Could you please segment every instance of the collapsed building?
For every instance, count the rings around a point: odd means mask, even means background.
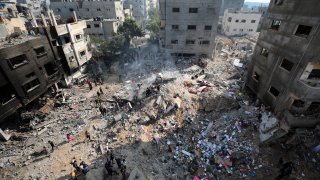
[[[281,121],[274,121],[274,125],[270,125],[270,135],[277,134],[275,129],[277,123],[281,123],[279,130],[282,132],[280,136],[288,133],[291,128],[312,128],[319,124],[320,120],[318,112],[320,103],[320,90],[319,86],[320,80],[320,58],[318,54],[320,36],[319,23],[319,19],[320,15],[318,10],[320,7],[318,1],[312,0],[305,2],[296,0],[294,1],[272,0],[269,5],[268,16],[262,27],[259,39],[256,46],[248,72],[247,85],[257,96],[260,99],[271,108],[274,112],[282,114]],[[300,114],[311,115],[307,118],[303,118],[295,116]]]
[[[85,68],[92,55],[91,50],[89,45],[90,41],[88,37],[84,35],[84,30],[86,26],[85,21],[79,21],[75,20],[75,22],[66,24],[58,24],[52,11],[49,11],[49,26],[46,19],[42,16],[43,27],[36,27],[31,30],[29,35],[16,32],[6,37],[0,44],[0,56],[2,60],[0,62],[0,98],[1,102],[0,109],[0,120],[2,120],[18,110],[21,107],[25,106],[46,92],[50,87],[59,82],[63,84],[68,85],[75,76],[80,76],[82,72]]]
[[[159,1],[160,7],[160,17],[161,21],[160,30],[160,46],[168,51],[171,55],[184,56],[206,56],[211,58],[213,55],[213,51],[215,44],[215,37],[217,32],[217,28],[219,16],[219,13],[221,2],[220,0],[214,1],[210,1],[210,0],[198,2],[190,0],[185,1],[177,0],[173,0],[167,1],[161,0]]]

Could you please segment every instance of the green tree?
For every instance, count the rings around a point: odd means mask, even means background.
[[[144,32],[142,30],[133,19],[127,18],[126,18],[124,22],[118,28],[118,33],[119,35],[123,35],[125,39],[126,45],[129,46],[131,39],[135,36],[141,37],[144,36]]]
[[[97,57],[103,57],[107,58],[110,57],[110,58],[114,57],[119,54],[120,54],[123,49],[124,45],[124,37],[121,35],[115,35],[117,36],[113,36],[111,40],[107,40],[99,38],[93,37],[91,37],[91,40],[96,48],[94,55]]]
[[[150,9],[148,13],[149,17],[149,20],[146,26],[146,29],[150,31],[151,33],[151,37],[156,37],[158,34],[160,30],[160,18],[159,11],[156,9],[151,9],[151,11]]]

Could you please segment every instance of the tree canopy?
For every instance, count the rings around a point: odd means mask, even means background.
[[[158,32],[159,34],[160,28],[160,18],[159,11],[156,9],[151,9],[151,11],[150,9],[148,13],[149,17],[149,20],[146,26],[146,29],[150,31],[152,36],[157,36]]]
[[[136,36],[140,37],[144,36],[144,32],[142,30],[137,24],[135,20],[128,18],[126,18],[122,24],[118,27],[118,34],[120,34],[124,36],[128,44],[132,38],[132,37]]]

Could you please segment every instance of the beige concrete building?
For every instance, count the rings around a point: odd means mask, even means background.
[[[240,11],[233,9],[226,9],[222,20],[222,32],[227,36],[239,36],[248,35],[253,36],[256,34],[260,19],[262,14],[258,12],[245,11],[241,10]]]
[[[161,25],[160,36],[160,43],[161,47],[167,50],[171,55],[194,56],[202,55],[212,58],[215,44],[215,37],[217,32],[217,28],[219,16],[219,12],[221,4],[221,0],[204,0],[200,1],[188,0],[159,0],[160,10]]]
[[[4,4],[3,8],[0,8],[0,39],[4,38],[9,35],[15,32],[19,32],[19,33],[23,32],[26,33],[26,28],[24,22],[20,17],[16,7],[16,5],[15,3],[7,2],[2,2],[3,6]]]
[[[95,19],[92,19],[86,20],[87,28],[85,29],[85,33],[92,36],[97,37],[102,37],[105,39],[111,38],[112,37],[114,33],[116,33],[120,24],[120,22],[116,19],[104,19],[102,20],[94,18]]]

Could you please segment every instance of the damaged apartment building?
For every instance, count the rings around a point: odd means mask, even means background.
[[[217,32],[217,28],[219,16],[219,12],[221,4],[221,0],[206,0],[202,1],[186,0],[159,0],[160,10],[160,17],[161,21],[160,34],[160,46],[173,56],[203,56],[212,58],[215,44],[215,37]]]
[[[276,112],[287,112],[284,114],[300,114],[302,113],[306,115],[312,110],[319,111],[320,99],[320,58],[319,54],[320,40],[320,31],[319,27],[320,17],[320,4],[318,0],[310,0],[306,1],[294,0],[289,1],[285,0],[272,0],[269,5],[268,16],[263,24],[262,28],[248,72],[247,85],[257,96],[261,100]],[[313,127],[320,122],[319,116],[314,119],[309,121],[304,118],[295,121],[287,119],[290,127]]]
[[[123,2],[115,0],[108,1],[98,0],[93,1],[87,0],[81,0],[77,1],[69,0],[50,0],[50,9],[52,9],[55,14],[60,16],[62,20],[68,21],[73,18],[73,12],[75,11],[77,14],[77,18],[80,19],[85,20],[87,27],[85,30],[86,34],[96,37],[108,39],[108,38],[112,37],[113,33],[116,33],[118,28],[120,24],[124,21],[125,17],[123,6]]]
[[[21,107],[25,106],[46,92],[52,86],[59,82],[69,83],[74,76],[79,75],[81,71],[85,66],[87,62],[91,57],[91,52],[88,45],[89,41],[88,37],[84,35],[84,29],[86,25],[85,21],[79,21],[75,20],[75,22],[66,24],[58,24],[53,13],[49,11],[49,16],[50,22],[47,22],[42,15],[43,26],[30,29],[30,35],[26,33],[22,34],[17,32],[11,34],[1,40],[0,45],[0,98],[1,102],[0,107],[0,121],[1,121],[18,110]]]

